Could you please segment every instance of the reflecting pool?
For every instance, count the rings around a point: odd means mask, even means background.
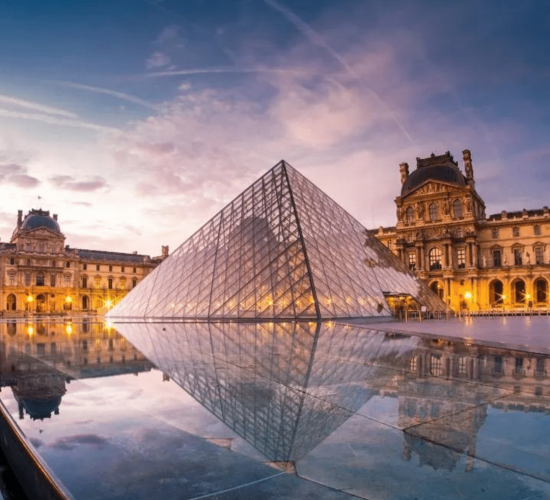
[[[466,498],[550,498],[550,406],[549,357],[541,354],[331,323],[303,322],[271,323],[130,323],[113,326],[102,323],[82,322],[46,323],[4,323],[0,325],[1,400],[36,452],[70,494],[76,499],[321,498],[416,499]]]

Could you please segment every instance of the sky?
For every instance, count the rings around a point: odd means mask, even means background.
[[[486,202],[488,214],[550,206],[550,6],[546,0],[469,0],[455,1],[415,0],[171,0],[2,0],[0,7],[0,239],[8,242],[15,227],[18,210],[41,208],[59,215],[60,227],[71,247],[160,255],[162,244],[174,250],[244,189],[283,158],[369,228],[395,224],[395,198],[400,192],[399,163],[406,161],[414,170],[417,158],[450,151],[462,167],[462,150],[471,149],[477,191]]]

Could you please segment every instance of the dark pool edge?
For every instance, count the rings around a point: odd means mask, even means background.
[[[37,453],[4,405],[0,400],[0,441],[2,449],[13,472],[25,493],[30,500],[74,500],[74,498]]]

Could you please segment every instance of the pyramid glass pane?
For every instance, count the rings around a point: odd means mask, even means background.
[[[112,310],[111,317],[149,317],[179,319],[283,320],[290,319],[319,319],[391,316],[385,294],[407,294],[430,310],[443,310],[446,306],[386,248],[367,232],[365,228],[340,206],[283,160],[254,183],[185,242]]]

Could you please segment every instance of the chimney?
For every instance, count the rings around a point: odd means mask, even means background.
[[[17,224],[17,228],[20,228],[22,224],[22,210],[18,210]]]
[[[471,152],[467,149],[463,151],[463,155],[464,167],[466,175],[467,178],[472,185],[474,184],[474,176],[472,163]]]
[[[406,180],[409,175],[409,167],[408,163],[404,162],[399,165],[400,169],[401,179],[402,186],[404,184]]]
[[[53,219],[56,221],[58,221],[58,214],[53,214]]]
[[[166,246],[162,245],[161,247],[162,251],[162,257],[168,257],[169,253],[169,247],[167,244]]]

